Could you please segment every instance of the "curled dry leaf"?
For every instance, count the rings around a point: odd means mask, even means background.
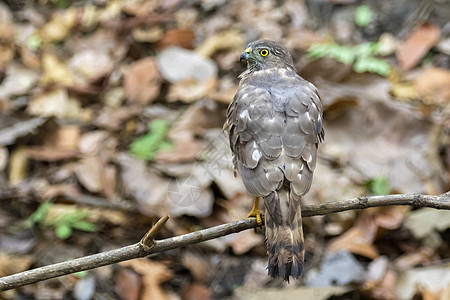
[[[358,219],[353,227],[351,228],[342,235],[330,241],[327,248],[331,251],[337,251],[344,250],[370,258],[374,259],[379,256],[378,251],[373,244],[377,230],[377,226],[372,216],[366,212],[363,212]]]
[[[133,103],[147,104],[153,101],[159,94],[161,82],[161,78],[154,58],[148,57],[133,63],[125,74],[124,83],[125,94],[128,100]]]
[[[404,41],[400,44],[396,52],[398,60],[400,61],[403,70],[408,70],[412,68],[420,62],[420,61],[428,52],[439,41],[440,33],[440,28],[430,23],[427,22],[414,29],[411,35]]]

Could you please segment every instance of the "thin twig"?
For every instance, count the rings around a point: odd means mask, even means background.
[[[154,240],[155,236],[164,225],[169,217],[164,217],[156,223],[143,238],[140,242],[129,246],[105,252],[26,271],[12,275],[0,278],[0,291],[12,289],[25,285],[34,283],[52,278],[116,263],[123,261],[146,256],[151,254],[202,242],[248,229],[257,227],[258,226],[255,218],[240,220],[178,236],[162,240]],[[331,202],[319,205],[309,206],[302,207],[302,216],[307,217],[322,215],[349,210],[392,205],[406,205],[414,207],[428,207],[440,209],[450,210],[450,192],[437,196],[413,194],[411,195],[404,194],[380,196],[362,197],[336,202]]]

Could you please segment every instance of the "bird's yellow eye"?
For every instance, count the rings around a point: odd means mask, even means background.
[[[262,49],[260,52],[260,55],[264,57],[268,55],[269,53],[270,52],[266,49]]]

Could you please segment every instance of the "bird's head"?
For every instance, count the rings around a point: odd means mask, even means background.
[[[264,70],[274,68],[290,68],[295,70],[292,58],[286,48],[279,44],[273,41],[267,40],[258,40],[248,44],[244,52],[241,54],[240,58],[241,62],[243,60],[247,61],[247,67],[250,72],[255,71]]]

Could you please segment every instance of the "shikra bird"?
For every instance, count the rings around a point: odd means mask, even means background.
[[[323,141],[324,135],[322,124],[322,104],[316,87],[297,74],[291,56],[286,48],[275,42],[267,40],[260,40],[249,43],[239,59],[247,61],[247,70],[241,74],[238,90],[227,110],[227,119],[223,129],[229,134],[230,145],[233,155],[233,164],[240,174],[247,191],[255,197],[254,207],[248,217],[257,217],[258,224],[262,224],[259,198],[264,200],[265,235],[268,255],[268,274],[272,277],[281,277],[288,282],[290,277],[296,279],[302,274],[305,251],[302,224],[300,201],[310,188],[316,163],[318,145]]]

